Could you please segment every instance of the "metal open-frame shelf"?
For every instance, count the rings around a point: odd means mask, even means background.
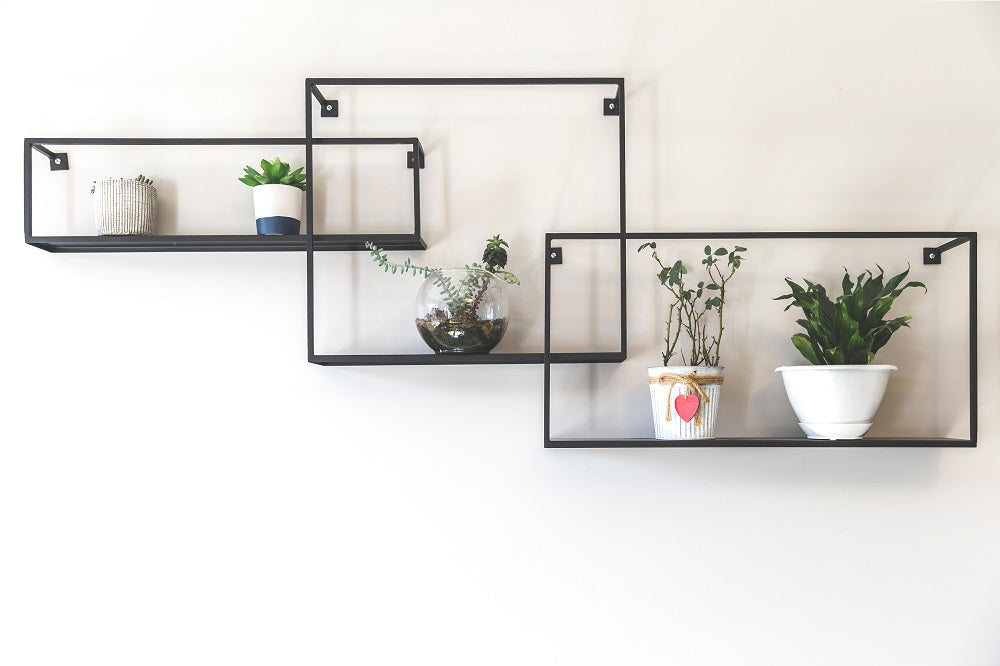
[[[625,79],[618,77],[509,78],[307,78],[305,82],[305,134],[304,138],[31,138],[24,142],[24,231],[26,243],[51,252],[160,252],[305,251],[307,259],[308,360],[314,364],[343,366],[378,365],[543,364],[544,388],[544,446],[548,448],[633,447],[801,447],[975,447],[977,442],[977,334],[976,233],[968,232],[784,232],[634,233],[626,231],[625,132]],[[671,442],[646,438],[630,439],[551,438],[551,365],[559,363],[618,363],[626,358],[627,313],[625,285],[625,241],[663,239],[787,238],[818,239],[902,238],[951,239],[943,244],[924,248],[924,264],[940,263],[943,252],[964,243],[969,243],[969,318],[970,402],[968,439],[934,438],[870,438],[830,442],[796,438],[721,438],[710,440]],[[362,251],[364,240],[372,240],[390,250],[418,250],[427,248],[420,235],[420,169],[424,167],[425,154],[418,138],[342,138],[313,136],[313,100],[317,101],[322,117],[339,117],[339,100],[326,98],[320,86],[517,86],[584,85],[615,86],[615,95],[603,99],[603,115],[618,117],[619,196],[619,232],[545,234],[544,352],[456,356],[428,354],[356,354],[316,355],[314,343],[314,253],[320,251]],[[203,235],[141,237],[131,236],[35,236],[32,227],[32,160],[35,152],[48,157],[51,171],[69,169],[69,153],[52,151],[50,147],[77,145],[195,145],[304,145],[306,153],[307,188],[305,236]],[[314,145],[352,145],[375,144],[410,144],[406,167],[413,169],[414,224],[411,234],[314,234],[311,177]],[[619,351],[564,353],[551,351],[551,266],[561,262],[561,249],[551,244],[558,239],[617,240],[620,244],[621,338]]]
[[[26,243],[51,252],[223,252],[306,251],[307,239],[306,235],[174,235],[152,236],[38,236],[33,233],[32,199],[33,195],[32,160],[35,153],[48,157],[51,171],[69,170],[69,153],[50,150],[54,146],[94,145],[101,146],[207,146],[259,145],[304,146],[308,141],[304,138],[27,138],[24,143],[24,231]],[[401,234],[323,234],[311,238],[315,251],[364,251],[364,240],[371,240],[390,250],[417,250],[427,248],[419,234],[419,171],[414,167],[413,186],[414,214],[413,232]],[[422,164],[423,150],[418,137],[382,138],[329,137],[310,140],[309,145],[410,145],[406,167],[412,169],[414,153]],[[307,185],[311,183],[311,171],[307,170]]]
[[[547,233],[545,239],[544,312],[543,405],[544,447],[549,448],[720,447],[972,447],[977,446],[978,402],[977,342],[977,236],[975,232],[787,232],[745,232],[699,232]],[[928,239],[948,241],[921,248],[923,264],[940,264],[944,253],[962,244],[968,244],[969,385],[969,439],[928,437],[868,438],[857,440],[817,440],[805,438],[761,437],[719,438],[700,440],[658,440],[651,438],[552,438],[551,433],[551,365],[556,355],[551,352],[551,330],[552,266],[562,262],[562,248],[552,243],[559,240],[613,240],[619,243],[620,354],[624,359],[627,354],[626,242],[630,240],[696,240],[701,239]]]
[[[546,78],[307,78],[305,82],[306,171],[311,173],[313,145],[324,141],[313,137],[314,100],[322,117],[339,117],[341,111],[339,100],[328,98],[319,87],[326,86],[612,86],[616,92],[612,97],[603,98],[601,109],[604,116],[616,116],[618,120],[619,198],[619,231],[625,232],[625,146],[624,77],[552,77]],[[581,363],[617,363],[624,359],[623,353],[562,353],[548,354],[540,352],[455,355],[427,353],[413,354],[315,354],[315,268],[313,251],[320,249],[314,242],[313,223],[313,202],[310,188],[306,196],[307,313],[308,362],[328,366],[426,365]],[[418,168],[414,168],[415,190],[419,195],[419,170],[424,164],[424,156],[421,150],[418,155]],[[415,210],[419,210],[419,198],[415,202]],[[416,230],[419,236],[419,212]]]

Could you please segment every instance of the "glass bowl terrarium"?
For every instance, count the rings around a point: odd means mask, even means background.
[[[441,269],[415,265],[410,258],[398,263],[391,261],[381,247],[369,241],[364,242],[373,261],[387,273],[420,276],[426,278],[418,293],[416,304],[416,327],[422,339],[437,354],[486,354],[500,342],[508,326],[508,306],[502,283],[518,285],[520,281],[514,273],[506,270],[508,243],[497,234],[487,240],[480,264],[475,262],[458,269]]]
[[[422,339],[436,353],[470,354],[487,353],[500,342],[508,326],[508,305],[501,281],[492,273],[482,269],[469,268],[465,269],[439,269],[430,273],[418,292],[416,303],[416,326]]]

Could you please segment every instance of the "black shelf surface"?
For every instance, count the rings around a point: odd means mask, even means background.
[[[541,364],[545,361],[543,353],[521,353],[451,354],[420,353],[416,354],[388,354],[384,355],[372,354],[310,355],[309,362],[325,366],[386,366],[409,365],[477,365],[500,364]],[[618,352],[571,352],[569,353],[552,353],[550,362],[558,364],[575,363],[621,363],[624,359],[624,355]]]
[[[810,439],[803,437],[755,437],[729,438],[724,437],[698,440],[659,440],[652,438],[622,439],[594,439],[554,438],[545,443],[545,448],[742,448],[802,447],[823,448],[973,448],[977,445],[969,439],[939,438],[876,437],[848,440],[828,440]]]
[[[27,244],[52,252],[230,252],[297,251],[302,252],[306,250],[307,234],[295,235],[178,235],[144,236],[33,236],[26,239]],[[364,251],[364,241],[371,241],[388,250],[426,250],[426,244],[420,237],[412,234],[330,234],[314,236],[314,251]]]

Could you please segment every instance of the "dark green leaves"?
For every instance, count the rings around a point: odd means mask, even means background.
[[[907,325],[911,317],[905,316],[887,321],[884,319],[897,297],[908,287],[926,288],[921,282],[911,281],[899,287],[908,274],[910,268],[884,282],[884,269],[879,266],[877,275],[867,269],[853,280],[846,269],[841,285],[842,294],[835,301],[830,298],[822,285],[803,280],[805,288],[788,278],[784,279],[791,291],[774,299],[791,301],[785,309],[795,306],[802,310],[804,317],[796,322],[807,332],[792,335],[792,343],[807,360],[814,364],[868,364],[880,348],[885,345],[896,330]]]

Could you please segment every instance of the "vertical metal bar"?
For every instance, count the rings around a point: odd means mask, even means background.
[[[24,231],[26,243],[32,236],[32,144],[26,139],[24,143],[24,204],[23,208],[24,212]]]
[[[619,242],[620,298],[620,350],[627,358],[627,309],[626,300],[627,296],[626,265],[626,244],[625,235],[627,228],[626,205],[626,169],[625,165],[626,135],[625,120],[626,116],[625,99],[625,82],[623,77],[618,86],[619,100],[619,149],[620,193],[620,214],[619,231],[621,235]]]
[[[418,138],[415,138],[413,144],[414,165],[413,166],[413,194],[414,216],[414,232],[418,240],[421,238],[420,209],[420,186],[419,175],[423,150]]]
[[[314,249],[313,208],[314,204],[313,195],[313,142],[311,85],[307,78],[305,86],[305,134],[306,188],[306,235],[307,291],[307,345],[308,361],[312,361],[315,356],[314,323]]]
[[[970,390],[970,440],[976,446],[978,433],[978,373],[977,369],[978,359],[978,341],[977,330],[978,326],[977,265],[977,234],[971,233],[969,239],[969,323],[970,327],[969,336]]]
[[[551,266],[550,255],[552,251],[552,236],[549,232],[545,236],[544,271],[544,322],[543,345],[543,446],[548,447],[551,442],[550,420],[551,416],[551,285]]]

